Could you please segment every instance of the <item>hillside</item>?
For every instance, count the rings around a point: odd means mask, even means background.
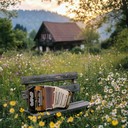
[[[27,28],[27,31],[30,32],[33,30],[38,30],[40,26],[43,21],[60,22],[69,22],[70,20],[69,18],[58,14],[53,12],[42,10],[24,10],[26,11],[22,10],[18,10],[17,13],[17,17],[13,18],[12,21],[12,22],[14,28],[16,24],[18,24],[22,25]],[[97,30],[100,35],[100,39],[101,41],[107,39],[115,29],[115,23],[113,19],[114,18],[108,18],[108,20],[99,27],[98,30]],[[84,24],[78,23],[79,26],[83,28],[84,27],[86,27],[82,25]],[[4,15],[0,13],[0,17],[4,17]]]
[[[29,32],[33,30],[37,30],[36,31],[38,30],[40,26],[43,21],[59,22],[66,22],[70,21],[70,19],[64,16],[58,15],[57,13],[49,12],[51,11],[37,10],[31,10],[33,11],[24,10],[26,11],[22,10],[18,10],[17,13],[18,14],[17,17],[13,18],[12,21],[13,26],[14,28],[16,24],[20,24],[27,28],[28,33]],[[3,14],[0,14],[0,17],[4,17]]]

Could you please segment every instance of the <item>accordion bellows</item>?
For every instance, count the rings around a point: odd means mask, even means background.
[[[54,86],[35,86],[31,88],[28,91],[29,95],[28,99],[29,105],[29,109],[33,111],[40,111],[51,110],[57,108],[67,108],[69,106],[72,94],[72,92],[68,90],[64,89]]]

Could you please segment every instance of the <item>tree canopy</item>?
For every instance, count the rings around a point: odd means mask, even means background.
[[[111,11],[114,12],[114,16],[118,13],[122,14],[120,18],[123,18],[124,24],[125,24],[127,28],[128,26],[128,0],[58,0],[62,2],[64,1],[65,2],[69,2],[69,6],[68,7],[70,11],[70,12],[74,13],[75,17],[73,18],[77,21],[85,21],[95,18],[100,15],[101,17],[105,16],[104,14],[111,12]],[[119,19],[119,14],[118,17]]]
[[[17,50],[22,49],[28,48],[27,47],[27,42],[28,44],[27,37],[27,33],[22,30],[17,30],[19,29],[13,30],[13,29],[12,25],[11,20],[4,18],[0,18],[0,50],[1,48],[4,52],[5,51],[13,49]]]
[[[0,10],[5,10],[11,6],[14,6],[24,0],[0,0]]]

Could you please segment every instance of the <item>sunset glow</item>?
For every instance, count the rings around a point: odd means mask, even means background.
[[[16,9],[29,10],[45,10],[60,13],[58,14],[65,15],[66,13],[66,3],[64,3],[58,6],[57,3],[57,1],[55,0],[51,0],[51,2],[48,0],[23,0],[19,5],[15,5],[17,6],[11,8],[11,9],[15,9],[18,10]]]

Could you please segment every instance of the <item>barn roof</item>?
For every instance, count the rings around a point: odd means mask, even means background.
[[[45,26],[49,32],[53,37],[55,42],[68,41],[74,41],[83,40],[82,36],[81,38],[81,33],[82,31],[81,30],[76,23],[70,22],[64,22],[66,23],[58,22],[43,22],[38,32],[37,33],[37,34],[35,38],[35,39],[39,37],[40,34],[42,29],[43,29],[43,26]]]

